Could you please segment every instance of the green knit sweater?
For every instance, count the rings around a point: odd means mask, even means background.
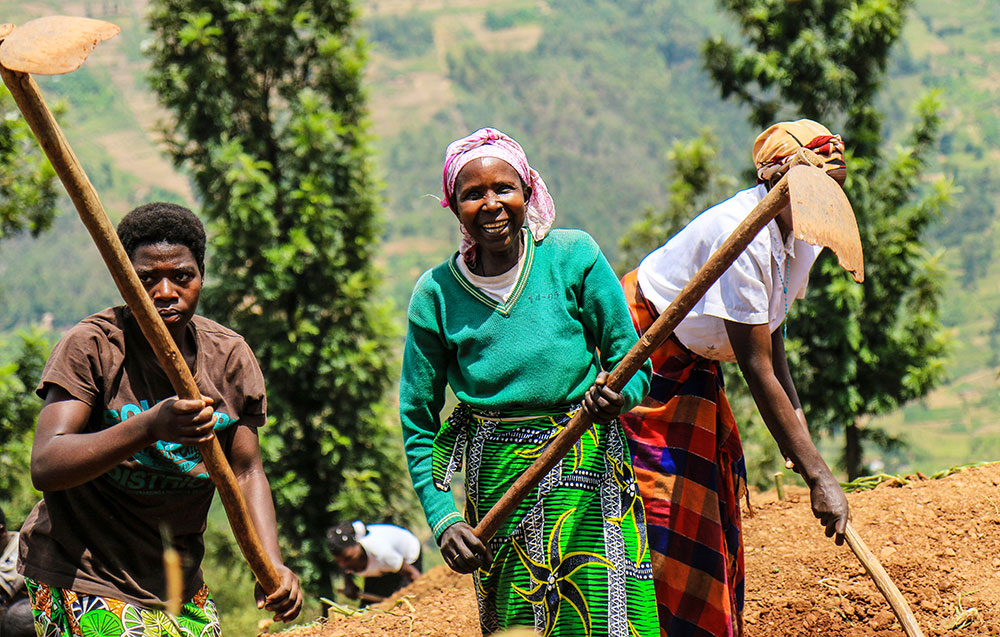
[[[580,401],[602,368],[609,371],[621,360],[637,339],[619,282],[595,241],[580,230],[552,230],[542,242],[527,241],[522,272],[507,302],[500,304],[486,296],[459,274],[453,258],[423,274],[414,287],[408,310],[408,328],[400,386],[400,412],[406,455],[413,484],[436,538],[449,526],[463,519],[457,510],[451,493],[436,490],[432,480],[431,455],[433,439],[440,426],[446,386],[450,385],[458,400],[483,410],[547,413]],[[639,403],[649,388],[651,368],[648,362],[622,390],[627,410]]]

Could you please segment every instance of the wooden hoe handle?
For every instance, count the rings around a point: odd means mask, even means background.
[[[180,399],[201,399],[201,394],[189,369],[141,283],[93,187],[30,75],[10,70],[0,65],[0,74],[67,191],[81,218],[95,242],[122,296],[133,313],[144,335],[150,344]],[[279,574],[265,552],[250,516],[238,484],[217,440],[214,436],[211,441],[198,444],[209,473],[220,494],[236,539],[256,578],[269,594],[280,586]]]
[[[923,633],[917,624],[916,619],[906,601],[879,561],[863,541],[849,521],[845,533],[845,537],[849,546],[866,570],[878,589],[888,602],[908,637],[923,637]]]
[[[675,299],[642,336],[610,374],[607,385],[615,391],[620,391],[658,347],[663,344],[681,321],[712,285],[742,253],[760,230],[776,217],[788,202],[788,184],[783,176],[694,276]],[[563,430],[482,519],[475,529],[476,536],[485,542],[491,539],[504,521],[542,479],[568,452],[593,423],[587,411],[580,409]]]

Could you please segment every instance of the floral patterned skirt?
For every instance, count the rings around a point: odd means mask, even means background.
[[[57,588],[25,577],[25,583],[33,611],[36,634],[43,637],[220,637],[221,629],[216,608],[206,585],[194,597],[182,606],[181,614],[175,617],[162,610],[147,609],[112,598],[84,594],[69,590]]]
[[[591,427],[571,452],[544,477],[536,489],[503,524],[489,544],[495,558],[489,568],[474,574],[483,634],[488,634],[517,626],[529,626],[544,636],[585,637],[601,635],[651,637],[658,634],[654,589],[646,537],[644,512],[621,426],[616,422]],[[434,444],[434,475],[436,487],[447,491],[454,473],[466,457],[466,518],[474,526],[571,420],[571,409],[551,415],[524,416],[478,413],[461,404],[442,427]]]

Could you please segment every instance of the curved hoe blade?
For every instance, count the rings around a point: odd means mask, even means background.
[[[68,73],[80,67],[97,44],[118,34],[121,28],[108,22],[86,18],[63,16],[48,16],[32,20],[14,29],[0,45],[0,64],[8,69],[25,73],[48,75]]]
[[[796,165],[787,172],[787,181],[793,221],[794,236],[808,243],[830,248],[837,256],[840,265],[851,274],[855,281],[861,283],[864,279],[864,262],[860,237],[856,219],[850,203],[840,186],[822,170],[810,165]]]

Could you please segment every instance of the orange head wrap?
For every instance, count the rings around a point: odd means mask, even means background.
[[[834,135],[824,126],[812,120],[801,119],[796,121],[780,122],[773,125],[758,136],[753,147],[753,157],[759,181],[767,183],[784,173],[786,163],[799,147],[810,149],[824,160],[827,172],[845,168],[843,153],[844,145],[839,135]]]

